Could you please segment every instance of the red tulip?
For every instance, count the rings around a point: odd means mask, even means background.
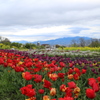
[[[55,73],[51,74],[49,74],[49,78],[53,80],[54,81],[56,81],[58,77],[59,76]]]
[[[25,86],[31,89],[32,89],[32,84],[28,84],[28,85]]]
[[[68,71],[68,74],[72,74],[74,71],[71,67]]]
[[[91,86],[93,86],[94,83],[96,83],[96,79],[94,78],[89,78],[88,80],[88,84]]]
[[[70,97],[66,97],[62,98],[57,99],[59,100],[74,100],[74,98]]]
[[[73,77],[76,81],[77,80],[79,79],[79,75],[77,73],[73,75]]]
[[[63,62],[61,62],[59,63],[61,67],[65,67],[65,63]]]
[[[33,76],[29,73],[31,72],[23,72],[22,75],[23,78],[27,80],[31,80]]]
[[[40,83],[42,80],[42,75],[39,75],[38,74],[34,75],[35,80],[34,78],[34,80],[36,83]]]
[[[98,83],[100,83],[100,77],[97,78]]]
[[[41,95],[42,93],[43,95],[44,91],[43,89],[39,89],[38,91]]]
[[[32,67],[33,63],[32,65],[32,62],[28,61],[29,62],[25,63],[25,66],[28,67]]]
[[[82,69],[82,74],[85,74],[86,72],[86,70],[84,69]]]
[[[72,97],[64,97],[64,100],[74,100],[74,98]]]
[[[23,94],[29,97],[32,97],[36,95],[35,89],[32,89],[32,85],[31,84],[24,87],[20,88],[22,94]]]
[[[46,80],[44,80],[44,87],[50,89],[52,84],[51,83],[50,81]]]
[[[36,100],[36,97],[31,97],[27,99],[24,100]]]
[[[98,83],[94,83],[92,87],[92,89],[96,92],[100,91],[99,90],[99,86]]]
[[[25,69],[22,67],[16,67],[14,68],[16,72],[23,72]]]
[[[65,92],[67,88],[65,84],[63,84],[60,86],[60,90],[63,92]]]
[[[4,58],[2,57],[0,57],[0,64],[4,64]]]
[[[64,78],[65,73],[58,73],[58,77],[63,78]]]
[[[73,89],[76,88],[76,85],[73,81],[71,82],[66,83],[68,84],[69,88]]]
[[[88,89],[90,88],[86,89],[86,96],[91,99],[94,99],[96,95],[93,89]]]
[[[27,91],[27,94],[25,94],[26,96],[31,97],[35,96],[36,94],[35,90],[33,89],[31,89]]]
[[[74,73],[75,71],[77,75],[78,74],[79,77],[81,74],[80,70],[79,69],[75,67],[74,69]]]
[[[73,63],[71,63],[70,62],[69,67],[73,67]]]
[[[67,97],[71,97],[72,95],[72,89],[68,87],[67,87],[65,92],[66,92],[65,96]]]

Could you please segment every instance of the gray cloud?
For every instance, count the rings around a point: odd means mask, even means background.
[[[100,34],[100,32],[95,32],[91,33],[91,35],[95,35]],[[98,38],[99,38],[99,37],[98,36]]]
[[[93,1],[95,0],[81,1],[80,3],[80,0],[77,2],[76,0],[76,2],[72,0],[53,0],[28,0],[30,1],[24,0],[6,0],[6,2],[2,2],[4,1],[2,0],[1,1],[0,8],[1,6],[0,13],[0,25],[3,26],[13,26],[17,25],[28,26],[45,25],[43,26],[50,25],[61,25],[65,24],[65,25],[77,23],[81,23],[81,25],[83,21],[91,21],[96,19],[100,20],[100,1],[97,0]]]
[[[48,39],[64,37],[71,36],[75,36],[77,32],[78,34],[78,36],[87,36],[100,37],[99,31],[100,31],[100,7],[100,0],[0,0],[0,35],[5,36],[6,36],[12,40],[17,39],[21,39],[23,38],[28,40],[32,40],[33,37],[35,37],[35,39]],[[64,28],[58,31],[51,28],[52,32],[50,31],[50,27],[54,27],[57,26],[60,28],[59,26],[64,26],[64,25],[68,26],[65,30]],[[42,30],[42,28],[47,28],[46,31]],[[40,34],[39,32],[40,30]]]
[[[76,27],[72,27],[70,28],[72,33],[78,34],[79,33],[83,30],[89,30],[89,28]]]

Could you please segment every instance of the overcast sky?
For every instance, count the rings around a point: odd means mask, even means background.
[[[100,38],[100,0],[0,0],[0,36],[6,37],[7,38],[11,40],[9,41],[21,41],[19,40],[34,41],[47,40],[65,37],[83,36],[87,37],[96,38]]]

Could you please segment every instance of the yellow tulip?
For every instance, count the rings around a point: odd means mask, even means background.
[[[52,96],[56,95],[56,88],[51,88],[50,92],[50,96],[51,94]]]
[[[50,100],[50,97],[48,95],[44,95],[46,96],[43,96],[43,100]]]

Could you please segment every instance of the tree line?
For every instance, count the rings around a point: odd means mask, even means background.
[[[78,40],[72,40],[72,42],[70,46],[75,47],[86,47],[84,46],[93,47],[100,47],[100,39],[91,39],[93,38],[86,40],[85,39],[80,37]]]
[[[13,48],[18,49],[23,49],[21,48],[26,49],[43,49],[46,47],[42,45],[32,44],[34,43],[28,43],[24,44],[16,42],[12,42],[7,38],[1,37],[0,35],[0,49],[9,49]],[[85,40],[85,39],[80,37],[78,40],[72,40],[70,45],[68,46],[73,47],[86,47],[84,46],[93,47],[100,47],[100,39],[93,39]],[[61,46],[57,44],[55,46],[56,48],[61,47],[62,47],[62,48],[66,46]]]
[[[13,48],[18,49],[31,49],[44,48],[43,46],[38,46],[37,44],[29,43],[24,44],[16,42],[12,42],[7,38],[1,37],[0,35],[0,49],[9,49]]]

